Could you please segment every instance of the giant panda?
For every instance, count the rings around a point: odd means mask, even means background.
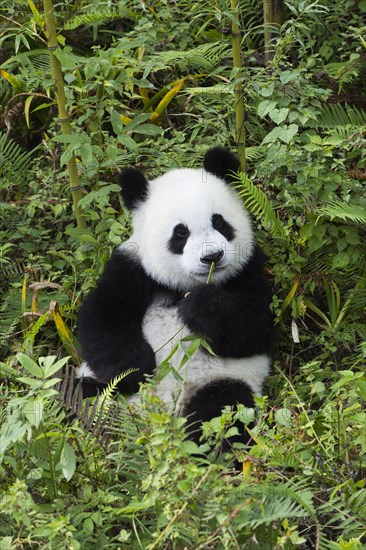
[[[121,392],[132,394],[131,402],[137,402],[139,386],[151,374],[157,381],[153,388],[169,412],[187,417],[192,427],[191,438],[199,442],[201,423],[220,415],[224,406],[235,408],[239,403],[253,408],[255,394],[261,394],[263,382],[270,370],[270,358],[274,335],[270,308],[271,294],[264,267],[266,258],[256,243],[249,216],[232,185],[239,166],[237,158],[225,148],[216,147],[206,152],[202,169],[174,169],[149,182],[139,169],[127,168],[120,173],[119,181],[125,206],[132,211],[133,232],[129,240],[118,247],[108,262],[96,288],[90,292],[80,309],[78,320],[79,337],[84,360],[76,376],[81,377],[84,396],[94,395],[114,378],[129,369],[136,369],[119,383]],[[188,334],[197,335],[208,343],[213,353],[202,347],[182,366],[183,349],[191,343],[183,340],[179,349],[170,359],[171,371],[160,377],[158,367],[180,340]],[[214,267],[209,284],[206,280],[213,262]]]

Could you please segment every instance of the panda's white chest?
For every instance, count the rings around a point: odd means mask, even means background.
[[[214,356],[200,348],[187,360],[186,353],[193,341],[180,341],[190,334],[188,330],[179,319],[176,306],[169,307],[153,304],[146,312],[143,322],[143,333],[155,353],[157,368],[156,375],[157,383],[155,391],[158,396],[166,405],[169,412],[179,414],[187,401],[201,387],[215,380],[228,378],[246,382],[256,394],[261,394],[263,380],[269,373],[270,363],[268,355],[259,355],[247,358],[234,359]],[[132,401],[138,401],[138,396],[133,396]]]

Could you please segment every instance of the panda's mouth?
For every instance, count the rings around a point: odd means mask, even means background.
[[[207,270],[196,271],[198,272],[193,272],[193,273],[195,276],[206,277],[209,275],[210,269],[205,269]],[[218,266],[214,268],[213,275],[216,273],[225,269],[225,266]]]

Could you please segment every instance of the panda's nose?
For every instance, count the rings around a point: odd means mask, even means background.
[[[221,260],[224,254],[223,250],[217,252],[213,252],[204,256],[200,258],[200,261],[204,264],[212,264],[213,261],[216,265]]]

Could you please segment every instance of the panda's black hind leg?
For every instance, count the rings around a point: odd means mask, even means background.
[[[105,384],[99,383],[91,378],[85,377],[79,379],[75,377],[74,384],[75,390],[77,386],[80,382],[81,386],[82,396],[84,398],[93,397],[103,392],[103,390],[108,386]]]
[[[255,404],[251,389],[245,382],[229,379],[220,379],[212,382],[199,389],[193,394],[185,405],[182,415],[188,418],[188,435],[190,439],[199,444],[202,433],[201,424],[221,415],[222,409],[226,406],[231,406],[234,411],[239,403],[247,407],[253,408]],[[233,425],[237,428],[239,433],[223,441],[220,448],[220,452],[228,452],[232,448],[232,444],[236,442],[247,444],[250,438],[242,422],[236,421]],[[237,461],[235,465],[238,470],[239,463]]]

